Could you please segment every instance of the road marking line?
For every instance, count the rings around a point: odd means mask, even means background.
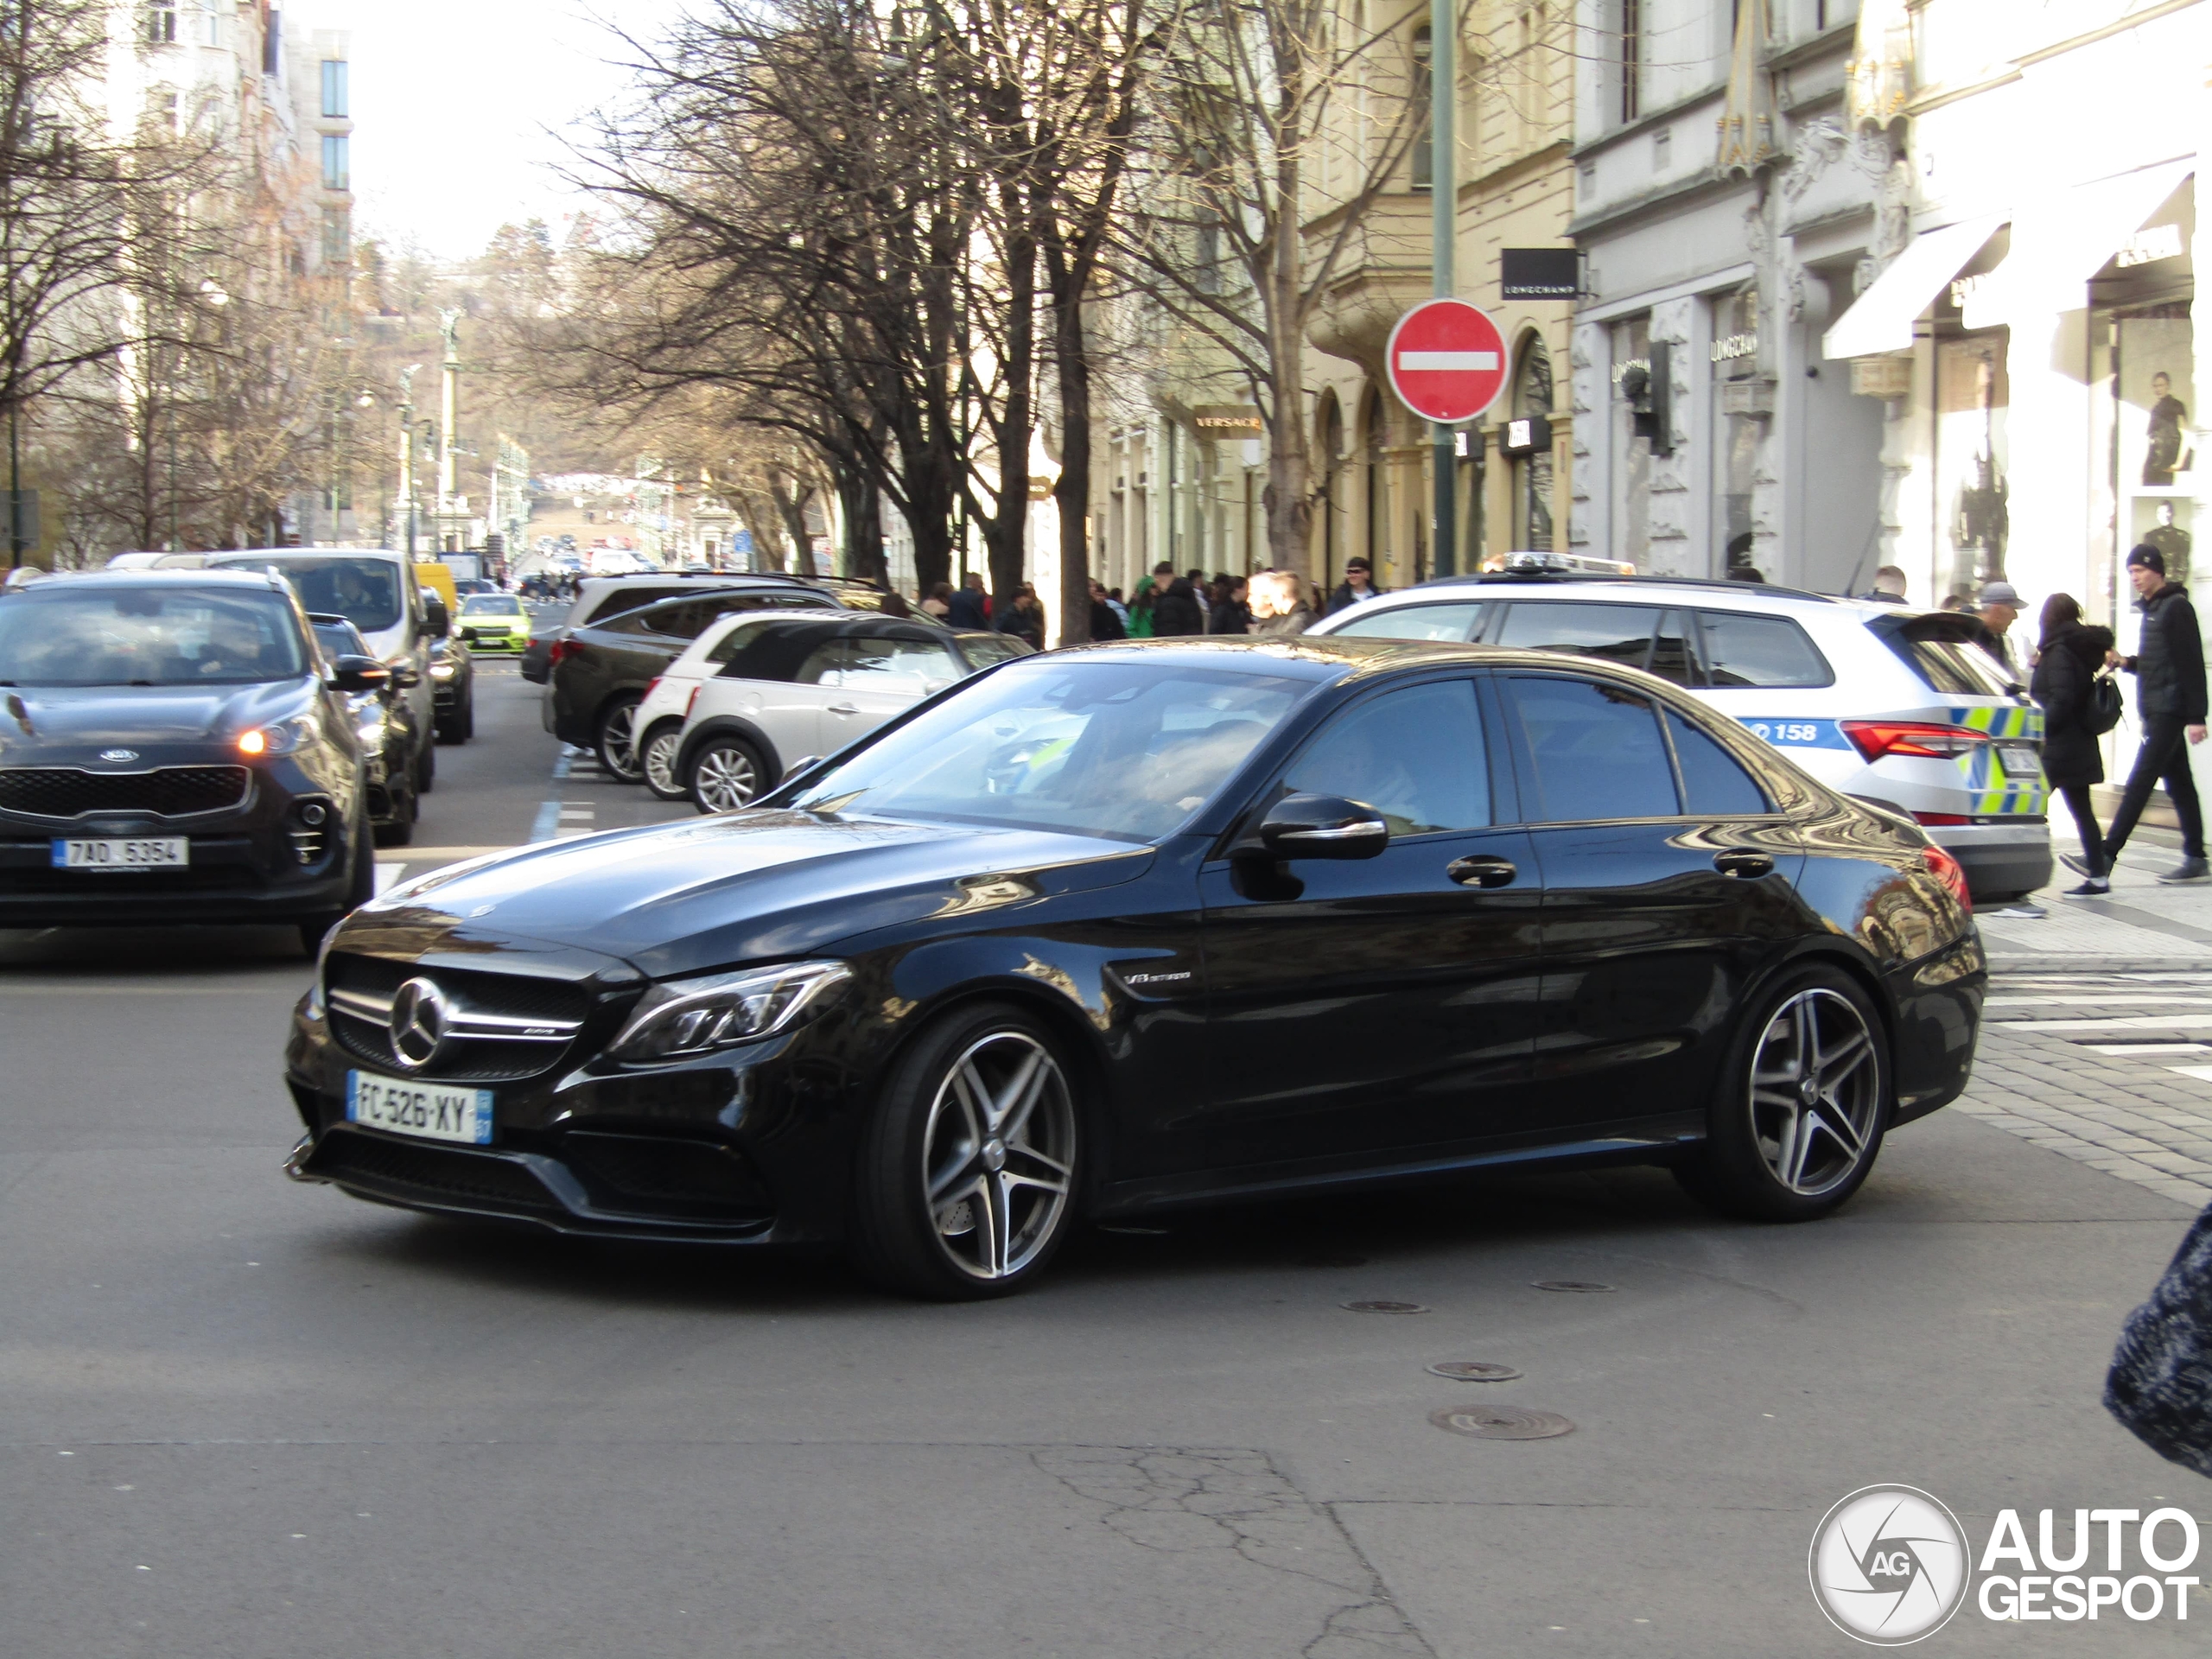
[[[532,843],[551,840],[558,832],[562,803],[556,801],[548,801],[542,804],[532,827],[529,839]]]

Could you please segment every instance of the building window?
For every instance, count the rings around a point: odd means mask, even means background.
[[[1411,184],[1415,189],[1430,188],[1433,181],[1433,35],[1428,26],[1418,28],[1413,35],[1410,95],[1416,118],[1416,132],[1410,155]]]
[[[176,0],[149,0],[146,16],[146,37],[150,44],[174,44],[178,39],[176,8]]]
[[[323,186],[327,190],[349,190],[349,140],[346,135],[323,135],[321,142]]]
[[[210,47],[219,46],[223,43],[221,28],[221,9],[225,0],[200,0],[200,16],[196,35],[199,43]]]
[[[350,216],[344,208],[327,207],[324,211],[322,223],[322,260],[326,265],[340,265],[350,262]]]
[[[1554,551],[1553,516],[1554,467],[1551,450],[1544,448],[1514,461],[1513,551]],[[1531,333],[1523,344],[1512,391],[1512,414],[1516,418],[1539,417],[1548,419],[1554,408],[1554,385],[1548,356],[1541,337]]]
[[[350,117],[348,79],[349,63],[345,60],[327,60],[321,62],[321,113],[324,118],[346,118]]]
[[[1764,423],[1742,406],[1732,410],[1728,385],[1757,380],[1759,372],[1758,301],[1756,285],[1748,285],[1716,301],[1713,311],[1712,373],[1713,429],[1717,437],[1713,456],[1713,534],[1719,545],[1722,574],[1755,568],[1752,509],[1758,446]]]
[[[175,136],[182,131],[181,94],[172,89],[157,87],[149,90],[147,95],[147,118],[150,126],[164,134]]]
[[[1641,73],[1643,54],[1643,0],[1620,0],[1618,43],[1619,93],[1619,121],[1624,124],[1636,121],[1641,115]]]

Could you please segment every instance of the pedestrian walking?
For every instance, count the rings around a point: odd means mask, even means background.
[[[2166,579],[2163,554],[2145,543],[2130,550],[2126,569],[2143,617],[2137,655],[2107,654],[2107,661],[2136,676],[2141,745],[2103,845],[2107,869],[2111,868],[2135,828],[2153,787],[2163,783],[2180,822],[2183,842],[2182,863],[2158,879],[2164,884],[2212,883],[2212,869],[2206,862],[2202,811],[2190,767],[2189,747],[2206,739],[2207,683],[2199,622],[2184,588]],[[2085,861],[2068,854],[2062,860],[2079,874],[2088,874]]]
[[[2212,1207],[2198,1216],[2147,1302],[2135,1309],[2126,1320],[2107,1377],[2104,1405],[2119,1421],[2163,1457],[2212,1478]]]
[[[988,631],[990,627],[988,601],[983,590],[983,579],[980,573],[969,572],[963,578],[962,587],[949,598],[947,620],[954,627],[978,632]]]
[[[2044,770],[2050,783],[2061,795],[2075,821],[2083,849],[2084,880],[2065,896],[2090,898],[2109,891],[2108,869],[2091,795],[2091,786],[2105,780],[2099,732],[2093,720],[2096,675],[2115,643],[2110,628],[2083,624],[2079,601],[2063,593],[2051,594],[2041,610],[2039,650],[2030,692],[2044,713]]]
[[[1365,557],[1355,556],[1346,563],[1344,580],[1331,597],[1325,613],[1332,615],[1384,592],[1372,582],[1370,564]]]
[[[1035,650],[1044,650],[1046,626],[1045,613],[1033,586],[1024,582],[997,627],[997,631],[1023,639]]]
[[[1312,608],[1306,601],[1299,578],[1293,573],[1267,570],[1252,577],[1249,584],[1249,601],[1255,620],[1249,631],[1255,635],[1277,638],[1301,635],[1317,620]]]
[[[1175,577],[1158,598],[1153,610],[1153,629],[1155,637],[1199,635],[1205,632],[1205,617],[1188,577]]]
[[[2007,582],[1993,581],[1985,584],[1980,592],[1980,618],[1988,637],[1982,642],[1986,650],[2006,666],[2015,682],[2024,683],[2027,680],[2008,632],[2017,620],[2023,602],[2018,590]]]
[[[1243,635],[1249,632],[1253,616],[1248,600],[1249,584],[1245,578],[1224,575],[1216,580],[1208,613],[1208,632],[1215,634]]]
[[[1095,579],[1090,582],[1090,598],[1089,613],[1090,639],[1095,641],[1109,641],[1123,639],[1127,634],[1126,626],[1103,585]]]
[[[1211,588],[1202,569],[1195,567],[1185,573],[1185,579],[1189,582],[1193,598],[1198,606],[1202,618],[1205,620],[1206,626],[1201,627],[1201,632],[1211,632]]]

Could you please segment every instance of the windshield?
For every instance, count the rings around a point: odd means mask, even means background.
[[[250,558],[223,561],[224,568],[273,569],[293,586],[305,611],[343,614],[365,634],[397,626],[404,613],[400,567],[391,561],[335,557],[297,558],[256,555]]]
[[[512,614],[522,609],[518,601],[506,595],[474,594],[462,599],[461,612],[462,615],[484,614]]]
[[[48,686],[226,684],[264,683],[300,677],[308,671],[292,607],[276,593],[133,588],[74,588],[58,584],[0,600],[0,684]]]
[[[794,803],[802,810],[1003,825],[1149,841],[1171,834],[1220,789],[1313,685],[1306,679],[1128,663],[1050,661],[998,671],[924,713],[811,783]]]

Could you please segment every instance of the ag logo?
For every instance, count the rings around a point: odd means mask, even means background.
[[[1968,1588],[1968,1553],[1964,1534],[1955,1516],[1938,1499],[1909,1486],[1881,1485],[1859,1489],[1836,1504],[1816,1527],[1808,1560],[1813,1593],[1824,1613],[1844,1632],[1872,1645],[1909,1645],[1935,1632],[1956,1611]]]

